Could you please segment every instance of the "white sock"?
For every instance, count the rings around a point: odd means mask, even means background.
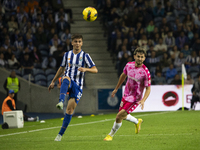
[[[126,120],[132,122],[136,124],[138,124],[138,120],[134,117],[132,115],[128,114]]]
[[[115,121],[110,133],[108,134],[113,137],[114,135],[121,126],[122,125],[122,121],[121,123],[116,123],[116,121]]]

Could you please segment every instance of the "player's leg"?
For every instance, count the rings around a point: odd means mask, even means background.
[[[122,124],[122,119],[123,121],[122,116],[126,117],[124,119],[126,118],[127,112],[125,116],[124,112],[124,108],[123,110],[124,104],[127,102],[122,98],[120,105],[119,111],[116,117],[116,121],[114,123],[110,133],[104,138],[104,141],[111,141],[112,139],[112,138],[117,131],[121,126]]]
[[[113,137],[114,135],[121,126],[122,125],[122,121],[126,118],[127,114],[127,112],[123,109],[119,112],[118,113],[116,117],[116,121],[115,121],[110,133],[108,134]]]
[[[138,134],[141,128],[141,124],[143,121],[143,120],[139,118],[139,119],[136,118],[130,114],[129,114],[128,114],[126,118],[125,117],[126,120],[134,123],[135,125],[135,133]],[[130,113],[136,109],[138,105],[137,103],[129,103],[131,104],[127,103],[129,109],[126,110],[127,112]]]
[[[138,124],[138,119],[133,116],[129,114],[128,114],[125,120],[132,122],[135,124]]]
[[[63,135],[65,131],[71,120],[73,112],[77,105],[75,101],[75,98],[70,98],[68,102],[68,103],[65,116],[64,118],[62,127],[59,133],[61,135]]]
[[[78,103],[79,102],[82,95],[82,91],[78,85],[73,81],[71,81],[71,85],[69,91],[69,99],[67,107],[65,116],[63,122],[63,124],[60,131],[55,140],[56,141],[61,141],[62,136],[64,133],[71,120],[73,113]]]
[[[121,126],[123,124],[121,124],[123,119],[127,119],[125,120],[130,121],[134,123],[135,123],[135,132],[136,134],[139,133],[139,132],[141,128],[141,123],[144,121],[141,119],[137,119],[129,114],[130,113],[136,109],[138,105],[137,103],[132,103],[128,102],[123,99],[122,99],[119,110],[119,112],[116,117],[116,122],[115,122],[111,131],[106,137],[104,140],[109,141],[111,141],[113,136],[116,132]],[[114,129],[119,128],[116,130]]]
[[[71,120],[72,116],[73,113],[75,108],[76,108],[77,104],[75,100],[75,98],[70,98],[68,102],[68,103],[65,116],[64,117],[63,123],[58,135],[57,136],[55,139],[55,141],[61,141],[62,136],[67,128]]]
[[[65,116],[67,107],[69,95],[67,94],[65,98],[65,101],[63,103],[63,113]]]
[[[116,121],[114,122],[118,123],[122,123],[122,120],[126,119],[128,114],[126,111],[127,110],[122,109],[121,111],[120,109],[120,113],[119,111],[116,117]]]
[[[116,117],[116,121],[114,123],[112,128],[110,132],[104,139],[106,141],[111,141],[113,136],[114,136],[114,135],[118,130],[121,126],[122,124],[122,120],[123,120],[127,117],[127,113],[124,109],[120,110],[120,113],[119,111]]]
[[[55,106],[58,107],[56,108],[63,109],[63,103],[65,99],[65,97],[69,87],[70,87],[70,83],[71,79],[69,77],[65,76],[66,77],[63,77],[61,86],[60,91],[59,103]]]

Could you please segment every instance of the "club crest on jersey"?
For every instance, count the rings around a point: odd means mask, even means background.
[[[80,56],[79,61],[82,61],[84,59],[81,57]]]

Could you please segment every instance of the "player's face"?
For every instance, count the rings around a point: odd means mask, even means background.
[[[136,66],[141,66],[143,63],[145,59],[145,55],[142,53],[136,53],[136,55],[134,55],[134,59],[135,59]]]
[[[81,38],[79,39],[75,39],[72,41],[73,49],[77,51],[81,50],[81,49],[83,42]]]

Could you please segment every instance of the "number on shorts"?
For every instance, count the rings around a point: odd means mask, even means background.
[[[82,94],[80,91],[77,96],[79,100],[81,98]]]

